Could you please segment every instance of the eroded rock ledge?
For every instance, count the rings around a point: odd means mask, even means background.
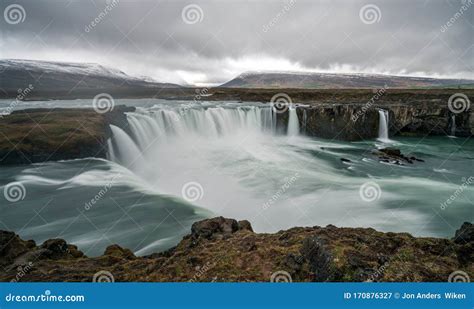
[[[89,157],[106,158],[107,154],[107,139],[112,135],[109,124],[113,124],[126,129],[128,125],[125,112],[135,111],[135,107],[117,106],[113,110],[105,113],[99,113],[90,108],[73,108],[69,109],[61,108],[48,109],[44,108],[15,111],[11,114],[0,118],[0,143],[0,165],[17,164],[26,164],[49,161],[66,160],[76,159]]]
[[[4,271],[0,272],[0,281],[93,281],[94,275],[100,272],[117,281],[241,281],[270,281],[274,272],[286,272],[292,281],[448,281],[449,275],[455,271],[463,271],[467,276],[474,277],[474,224],[465,222],[452,239],[417,238],[405,233],[382,233],[370,228],[338,228],[331,225],[323,227],[294,228],[272,234],[254,233],[249,222],[218,217],[197,222],[192,226],[191,234],[187,236],[175,247],[164,252],[138,258],[129,250],[116,245],[109,246],[101,257],[88,258],[73,245],[67,244],[63,239],[51,239],[38,246],[32,241],[21,240],[14,232],[0,231],[0,265]]]

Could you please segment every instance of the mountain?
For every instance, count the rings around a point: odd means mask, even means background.
[[[443,79],[420,77],[397,76],[377,74],[343,74],[321,73],[313,73],[271,72],[247,72],[220,86],[222,87],[233,88],[292,88],[313,89],[336,88],[381,88],[385,85],[390,88],[423,88],[446,87],[456,87],[460,86],[474,88],[474,80],[460,79]]]
[[[160,88],[178,88],[178,85],[167,83],[159,83],[147,78],[138,78],[130,76],[121,71],[93,63],[75,63],[44,61],[7,59],[9,60],[0,60],[0,92],[17,95],[18,89],[23,89],[27,87],[31,84],[34,88],[35,92],[44,93],[52,92],[55,93],[73,93],[122,90],[131,89],[135,90],[139,89]]]

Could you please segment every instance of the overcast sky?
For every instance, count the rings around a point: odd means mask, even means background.
[[[144,75],[163,81],[201,85],[224,82],[243,72],[256,70],[356,72],[474,78],[474,5],[473,0],[410,0],[362,1],[350,0],[305,1],[301,0],[273,1],[180,1],[122,0],[115,3],[110,0],[16,0],[0,0],[2,16],[0,16],[0,58],[13,58],[84,62],[94,62],[120,69],[129,74],[137,76]],[[19,4],[21,11],[9,12],[16,8],[10,4]],[[12,14],[19,12],[21,18]]]

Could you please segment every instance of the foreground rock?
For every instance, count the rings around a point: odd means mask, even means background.
[[[107,140],[111,135],[109,124],[113,124],[122,127],[128,127],[125,112],[134,111],[134,107],[116,106],[113,110],[105,113],[98,113],[91,109],[33,109],[16,111],[9,115],[1,117],[0,126],[0,165],[15,164],[25,164],[49,161],[66,160],[90,157],[105,158],[107,154]]]
[[[60,239],[48,240],[39,247],[32,241],[24,241],[12,232],[0,231],[0,265],[4,270],[0,275],[0,281],[93,281],[94,275],[97,281],[241,281],[270,281],[273,273],[279,272],[278,280],[308,281],[446,281],[453,271],[462,271],[472,278],[474,274],[474,255],[473,224],[465,223],[456,233],[455,239],[417,238],[405,233],[383,233],[372,229],[327,227],[295,228],[273,234],[254,233],[248,221],[239,221],[219,217],[198,222],[193,225],[191,234],[187,236],[175,247],[164,252],[137,258],[132,252],[117,245],[109,246],[101,257],[87,258],[77,248]]]

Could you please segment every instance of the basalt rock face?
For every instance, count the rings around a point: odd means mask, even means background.
[[[363,106],[350,104],[332,105],[325,105],[311,106],[296,109],[300,123],[300,128],[302,133],[307,135],[330,139],[343,140],[350,140],[348,141],[377,138],[378,130],[379,120],[378,111],[374,109],[364,111]]]
[[[336,104],[318,104],[300,105],[296,107],[301,133],[311,136],[330,139],[354,141],[368,139],[373,139],[378,136],[379,118],[378,109],[389,111],[389,136],[399,135],[406,136],[415,136],[438,135],[442,136],[453,135],[460,137],[471,137],[474,133],[474,111],[469,110],[459,113],[452,113],[446,104],[428,103],[404,104],[388,104],[368,106],[367,104],[346,104],[342,103]],[[281,132],[285,130],[289,116],[288,111],[277,115],[277,124]]]
[[[454,133],[455,136],[464,137],[472,136],[474,133],[474,113],[470,110],[460,113],[452,113],[447,106],[432,104],[423,104],[414,106],[400,105],[390,106],[389,109],[393,114],[393,122],[391,126],[394,133],[404,135],[450,135]],[[455,122],[455,129],[452,133],[453,118]]]
[[[138,258],[129,250],[116,245],[109,246],[102,256],[90,258],[85,256],[73,246],[60,239],[48,240],[39,247],[32,241],[24,241],[12,232],[0,231],[0,266],[5,270],[0,273],[0,281],[93,281],[96,274],[107,274],[109,281],[179,281],[203,282],[290,281],[396,281],[400,282],[423,281],[448,281],[449,275],[455,271],[462,271],[472,279],[474,275],[474,243],[472,237],[472,224],[466,223],[457,231],[454,239],[417,238],[405,233],[384,233],[368,228],[338,228],[334,226],[320,227],[294,228],[272,234],[261,234],[253,232],[249,222],[218,217],[197,222],[193,225],[192,230],[177,246],[164,252]]]
[[[1,117],[0,129],[3,134],[0,137],[0,165],[17,164],[25,164],[49,161],[74,159],[90,157],[107,158],[107,141],[112,135],[109,125],[113,124],[127,130],[128,124],[125,112],[135,111],[135,107],[116,106],[113,110],[105,113],[98,113],[91,109],[32,109],[16,111],[9,115]]]

